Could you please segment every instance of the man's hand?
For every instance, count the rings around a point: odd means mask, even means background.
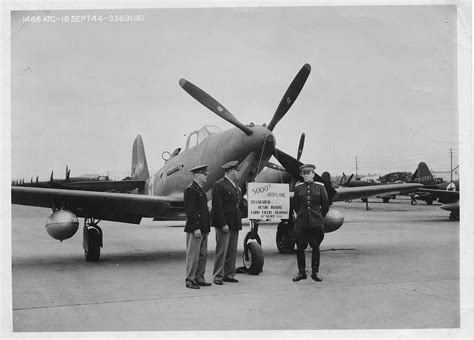
[[[224,225],[222,229],[222,230],[224,233],[228,233],[229,232],[229,228],[228,225]]]
[[[196,229],[194,232],[194,237],[199,238],[201,237],[201,231],[200,229]]]

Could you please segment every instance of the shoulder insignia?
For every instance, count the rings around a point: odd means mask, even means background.
[[[300,183],[295,184],[295,188],[296,187],[301,185],[305,183],[304,182],[300,182]]]
[[[313,183],[320,185],[320,186],[324,186],[324,184],[320,182],[316,182],[316,181]]]

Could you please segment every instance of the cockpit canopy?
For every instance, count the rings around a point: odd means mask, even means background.
[[[205,139],[211,134],[223,132],[220,128],[212,125],[207,125],[205,126],[199,130],[192,132],[189,136],[187,140],[186,149],[189,149],[195,146],[200,143]]]

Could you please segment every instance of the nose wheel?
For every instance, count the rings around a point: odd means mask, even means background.
[[[243,264],[247,273],[253,275],[257,275],[263,271],[264,258],[263,251],[261,245],[261,240],[258,234],[258,221],[250,220],[250,226],[251,230],[247,234],[244,240]]]

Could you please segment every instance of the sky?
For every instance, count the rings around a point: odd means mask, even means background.
[[[459,165],[458,126],[457,14],[455,6],[311,6],[307,7],[272,7],[234,8],[16,11],[11,18],[11,177],[30,179],[31,175],[47,179],[53,169],[56,178],[63,178],[66,164],[71,168],[71,176],[89,173],[126,174],[130,172],[132,143],[138,133],[143,139],[151,174],[163,166],[162,153],[185,145],[188,134],[204,125],[215,125],[225,130],[233,127],[200,104],[179,87],[178,80],[185,77],[215,98],[243,123],[268,124],[289,84],[302,66],[309,62],[312,71],[296,102],[274,130],[277,148],[296,156],[300,133],[307,134],[302,161],[316,164],[318,173],[327,170],[333,175],[355,172],[356,156],[359,173],[387,173],[393,171],[414,171],[421,160],[438,172],[450,169],[450,148],[453,153],[453,166]],[[141,15],[141,22],[27,22],[30,16],[111,15]]]

